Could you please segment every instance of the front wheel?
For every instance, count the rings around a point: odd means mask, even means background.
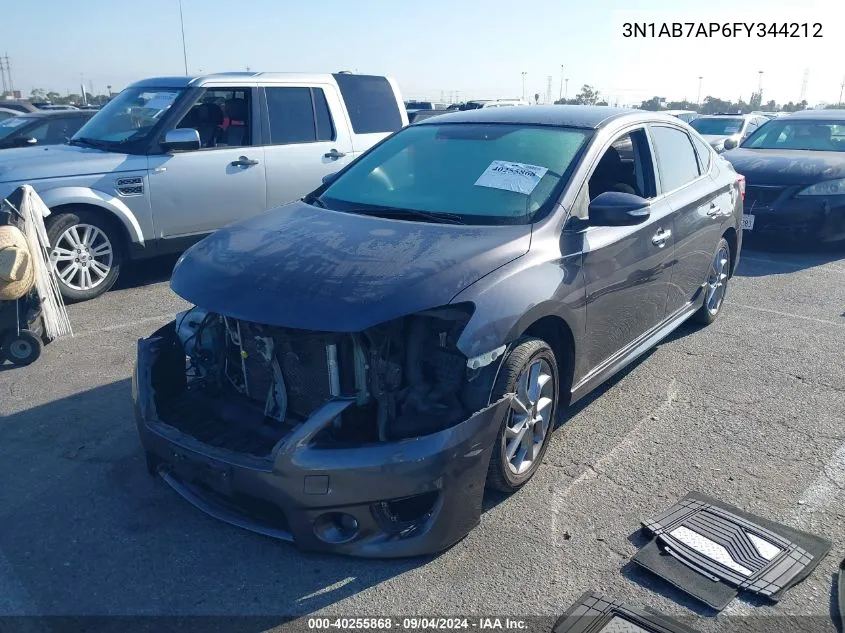
[[[703,305],[693,317],[695,321],[703,325],[708,325],[714,322],[720,313],[724,300],[730,275],[730,246],[725,238],[721,238],[710,266],[705,289]]]
[[[50,217],[47,232],[52,249],[50,257],[63,298],[70,301],[86,301],[96,297],[110,289],[118,278],[122,256],[120,236],[113,223],[94,212],[84,209],[73,209]]]
[[[534,475],[542,461],[553,429],[559,387],[558,382],[557,362],[551,347],[541,339],[527,337],[520,340],[504,360],[493,390],[493,401],[497,400],[509,392],[514,394],[510,407],[495,442],[487,477],[487,486],[503,492],[512,493],[519,489]]]

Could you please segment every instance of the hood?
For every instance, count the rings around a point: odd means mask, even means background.
[[[48,178],[79,176],[88,174],[111,173],[139,169],[139,160],[146,166],[146,157],[114,152],[108,152],[90,148],[71,145],[53,145],[51,146],[18,148],[0,150],[0,182],[33,181]]]
[[[170,287],[181,297],[202,308],[231,317],[269,325],[321,331],[356,332],[405,315],[448,304],[455,295],[490,272],[528,252],[532,226],[467,226],[385,219],[326,210],[296,202],[218,231],[189,249],[175,265]]]
[[[825,151],[781,150],[737,148],[723,153],[723,157],[731,162],[737,172],[745,176],[748,183],[757,183],[789,185],[810,185],[821,181],[845,177],[845,153]]]

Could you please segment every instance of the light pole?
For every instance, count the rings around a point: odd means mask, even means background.
[[[565,65],[561,64],[561,72],[560,93],[560,100],[563,100],[563,96],[564,74],[564,66]]]
[[[839,105],[843,104],[842,103],[843,94],[843,90],[845,90],[845,77],[843,77],[843,80],[841,85],[840,86],[840,90],[839,99],[837,103]]]
[[[565,78],[564,83],[565,83],[564,94],[564,101],[566,100],[568,93],[568,84],[569,78]]]
[[[700,107],[701,101],[701,88],[702,84],[703,76],[699,76],[698,79],[698,91],[696,104]]]
[[[188,74],[188,70],[186,50],[185,36],[184,31],[184,23],[182,9],[182,0],[179,0],[179,6],[180,20],[182,41],[183,55],[185,73],[186,77]]]
[[[521,73],[522,77],[522,100],[525,100],[525,83],[527,72],[524,71]]]
[[[760,100],[761,106],[762,104],[762,90],[763,70],[759,70],[758,73],[758,93]]]

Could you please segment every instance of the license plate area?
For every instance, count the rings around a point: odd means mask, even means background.
[[[749,230],[747,231],[753,230],[754,225],[755,221],[755,216],[752,214],[743,214],[742,219],[742,226],[743,230]]]
[[[182,453],[174,452],[173,469],[175,475],[181,480],[190,484],[201,484],[222,495],[227,496],[232,496],[232,477],[231,468],[222,465],[191,459]]]

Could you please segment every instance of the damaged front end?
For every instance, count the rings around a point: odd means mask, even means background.
[[[508,408],[508,396],[491,405],[490,396],[503,349],[469,360],[458,350],[457,341],[473,310],[468,303],[426,311],[354,333],[312,332],[248,322],[194,308],[138,344],[138,360],[133,385],[137,421],[149,468],[194,505],[223,520],[268,535],[297,542],[303,548],[367,556],[408,556],[435,552],[453,545],[478,523],[486,475],[493,443]]]

